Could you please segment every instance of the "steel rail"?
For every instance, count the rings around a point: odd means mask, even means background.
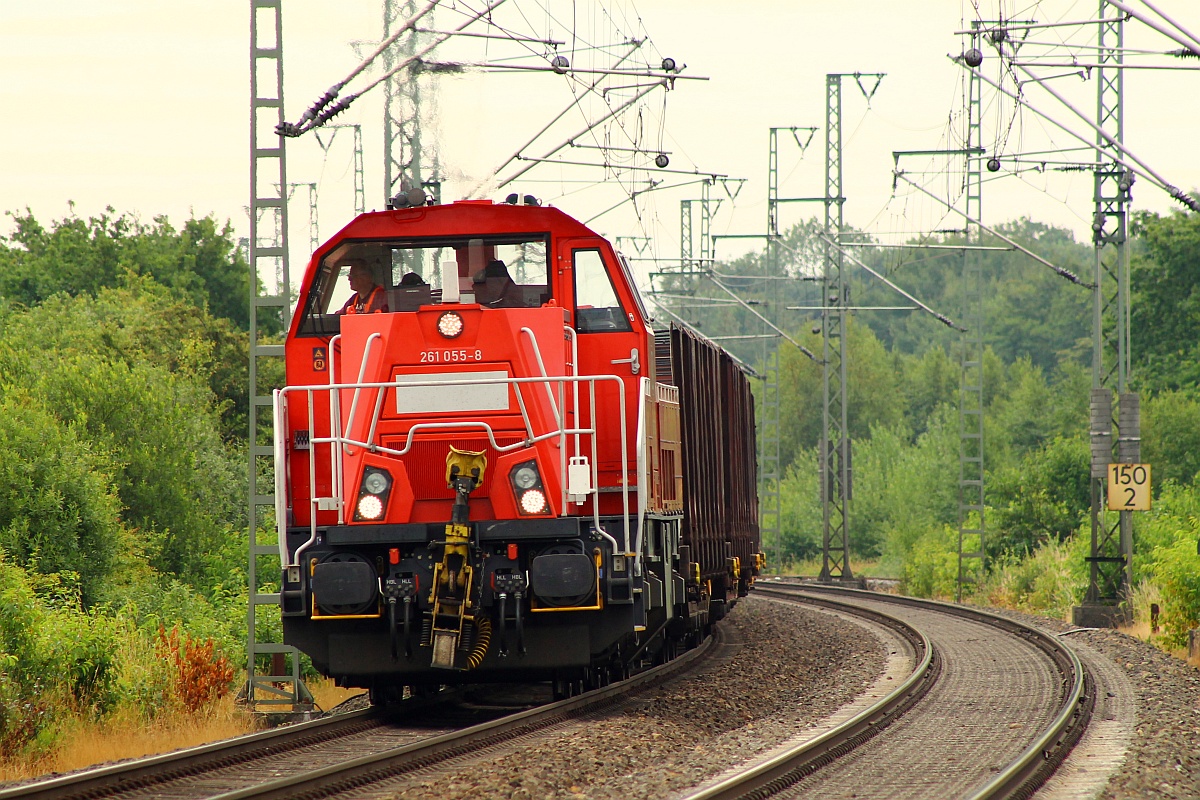
[[[932,687],[940,673],[941,659],[927,637],[907,623],[884,613],[831,599],[803,596],[782,586],[755,586],[754,594],[781,597],[793,602],[824,606],[876,621],[897,631],[912,643],[919,657],[918,664],[906,679],[885,697],[826,733],[788,749],[753,767],[687,796],[683,800],[734,800],[738,798],[763,798],[779,792],[859,746],[915,705]]]
[[[1066,757],[1087,728],[1095,702],[1095,693],[1092,681],[1075,652],[1059,639],[1030,626],[984,610],[944,602],[810,584],[805,584],[802,590],[835,593],[901,605],[935,610],[991,625],[1024,639],[1045,652],[1058,666],[1068,686],[1058,713],[1035,741],[984,785],[969,796],[969,800],[991,800],[998,798],[1027,797],[1045,782]]]
[[[369,729],[385,722],[385,718],[378,709],[372,708],[281,727],[179,751],[137,759],[133,761],[0,789],[0,800],[55,800],[76,796],[99,797],[170,781],[210,769],[225,767],[269,754],[274,755],[285,751]]]
[[[270,781],[256,786],[212,796],[211,800],[290,800],[297,797],[315,797],[349,790],[482,749],[549,727],[565,719],[613,706],[633,691],[671,677],[709,652],[721,635],[719,629],[701,645],[663,665],[654,667],[622,681],[580,695],[447,734],[440,735],[371,755],[360,757],[335,765]]]

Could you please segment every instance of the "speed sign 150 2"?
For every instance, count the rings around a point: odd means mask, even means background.
[[[1142,511],[1149,510],[1151,506],[1151,468],[1150,464],[1110,463],[1108,467],[1107,494],[1107,506],[1108,510],[1129,511]]]

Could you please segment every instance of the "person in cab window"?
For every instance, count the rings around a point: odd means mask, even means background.
[[[349,277],[350,286],[354,293],[336,314],[359,314],[388,312],[385,290],[376,283],[370,267],[364,262],[355,260],[346,262],[349,266]]]

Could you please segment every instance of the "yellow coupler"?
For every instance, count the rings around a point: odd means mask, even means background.
[[[474,618],[470,600],[474,575],[470,564],[469,541],[470,535],[468,505],[469,494],[481,483],[487,462],[484,452],[463,451],[451,447],[446,460],[446,482],[456,493],[451,522],[446,525],[442,559],[435,565],[430,600],[432,607],[432,645],[433,651],[431,667],[455,669],[455,657],[465,621]]]

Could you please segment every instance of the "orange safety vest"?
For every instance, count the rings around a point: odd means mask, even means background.
[[[379,313],[388,311],[384,289],[377,285],[365,301],[360,299],[357,293],[351,297],[344,309],[345,314]]]

